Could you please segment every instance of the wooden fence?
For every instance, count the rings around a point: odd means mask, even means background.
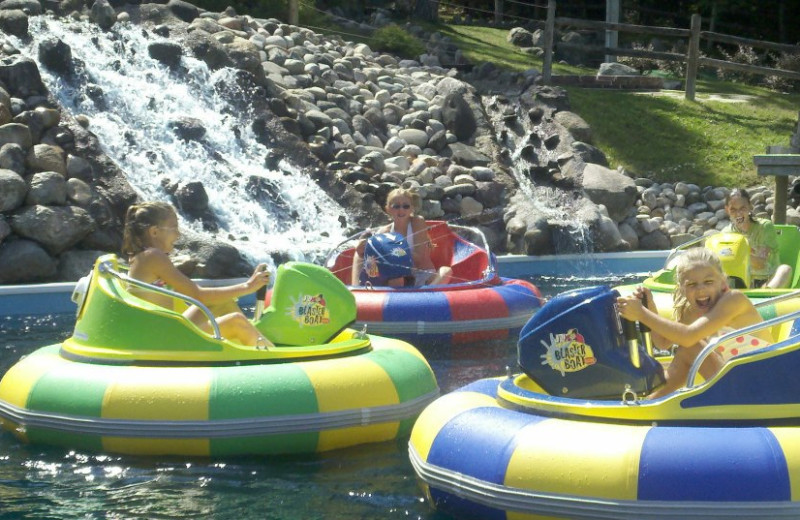
[[[800,46],[783,44],[739,37],[708,31],[701,31],[701,16],[693,13],[689,29],[650,26],[556,17],[556,0],[548,0],[543,38],[544,55],[542,75],[546,84],[551,82],[555,27],[570,27],[603,30],[607,33],[623,32],[688,39],[687,54],[621,48],[617,46],[593,46],[560,42],[556,44],[559,48],[568,48],[586,51],[598,51],[610,56],[631,56],[685,62],[686,67],[685,99],[695,100],[697,74],[700,66],[704,66],[770,76],[777,76],[800,81],[800,72],[792,71],[732,62],[700,56],[701,40],[761,48],[793,54],[800,54]],[[616,37],[612,39],[607,38],[606,41],[616,41]]]

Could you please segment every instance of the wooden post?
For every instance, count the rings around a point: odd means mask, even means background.
[[[288,23],[291,25],[298,25],[299,21],[299,9],[298,0],[289,0],[288,4],[289,8],[288,13]]]
[[[712,8],[709,23],[709,32],[715,32],[716,26],[716,21],[718,13],[717,12],[717,4],[716,0],[712,4]],[[708,38],[706,45],[706,49],[709,50],[712,48],[712,41]]]
[[[495,24],[499,26],[502,22],[503,18],[503,0],[495,0],[494,3],[495,4],[494,17]]]
[[[544,35],[544,55],[542,71],[543,83],[548,86],[551,81],[553,53],[553,44],[555,28],[555,22],[556,0],[548,0],[547,13]]]
[[[695,99],[696,81],[699,65],[699,46],[700,40],[701,18],[699,14],[696,13],[691,16],[691,32],[687,57],[685,99],[692,101]]]
[[[620,0],[607,0],[606,11],[606,22],[617,24],[620,22]],[[606,48],[618,48],[618,31],[606,29],[605,34],[605,44]],[[618,61],[616,55],[607,54],[605,57],[605,62],[610,63]]]

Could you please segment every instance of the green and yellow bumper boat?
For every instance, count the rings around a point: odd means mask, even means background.
[[[13,365],[0,381],[0,424],[24,442],[99,452],[144,455],[220,456],[319,452],[366,443],[386,441],[408,434],[418,413],[440,393],[433,373],[423,356],[408,343],[365,334],[346,327],[355,320],[355,302],[346,287],[322,267],[292,262],[279,267],[270,307],[253,323],[278,345],[267,350],[243,346],[220,337],[218,329],[207,335],[179,313],[150,303],[128,292],[132,284],[167,293],[186,302],[199,304],[190,298],[128,278],[112,254],[98,259],[79,307],[74,333],[64,342],[39,349]]]

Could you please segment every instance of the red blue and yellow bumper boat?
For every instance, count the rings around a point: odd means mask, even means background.
[[[478,229],[450,225],[442,221],[429,221],[428,233],[433,246],[431,255],[435,268],[448,265],[452,270],[452,283],[417,287],[389,287],[384,285],[350,286],[357,303],[357,326],[366,325],[372,333],[402,338],[413,343],[463,343],[507,338],[516,334],[541,305],[542,299],[538,288],[528,281],[501,277],[497,274],[497,259],[490,251],[482,234]],[[351,282],[354,251],[353,247],[331,253],[326,263],[329,269],[347,285]],[[458,230],[485,245],[479,246],[456,233],[454,229]]]

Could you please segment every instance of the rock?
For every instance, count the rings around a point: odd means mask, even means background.
[[[53,171],[66,176],[66,164],[64,151],[60,147],[44,144],[37,144],[30,149],[26,158],[26,166],[32,171]]]
[[[116,23],[117,19],[114,9],[107,0],[95,0],[90,11],[90,20],[99,26],[102,30],[107,31]]]
[[[588,123],[575,113],[568,111],[559,111],[554,116],[555,122],[563,126],[576,141],[581,141],[585,143],[592,143],[592,133],[591,128]]]
[[[55,275],[58,263],[37,243],[30,240],[4,241],[0,246],[0,283],[7,284],[14,284],[46,281]]]
[[[28,181],[29,188],[25,201],[25,205],[65,205],[67,197],[66,179],[63,175],[52,171],[46,171],[33,174]]]
[[[206,130],[201,120],[196,118],[184,116],[168,122],[167,126],[181,139],[185,141],[201,141],[206,134]]]
[[[96,259],[105,254],[105,251],[89,250],[72,250],[64,253],[59,257],[56,275],[57,280],[64,281],[77,281],[82,277],[92,272]]]
[[[533,33],[522,27],[515,27],[510,30],[506,38],[507,42],[518,47],[533,47]]]
[[[621,222],[628,214],[629,209],[633,207],[637,194],[636,186],[632,179],[617,172],[596,164],[587,164],[583,172],[583,190],[592,202],[603,205],[609,209],[609,217],[615,222]]]
[[[28,34],[28,16],[24,11],[17,9],[13,9],[9,10],[0,10],[0,30],[8,34],[22,38],[26,37]]]
[[[20,175],[13,171],[5,169],[0,169],[0,212],[9,212],[18,208],[24,203],[28,188],[26,182]]]
[[[178,43],[167,41],[159,41],[148,44],[148,53],[150,57],[172,69],[176,68],[180,65],[182,54],[182,48]]]
[[[198,8],[190,3],[182,0],[169,0],[166,5],[174,15],[186,22],[191,22],[199,16],[200,12]]]
[[[445,157],[449,157],[456,163],[465,167],[486,166],[491,162],[490,158],[483,154],[475,147],[459,142],[449,144],[442,153]]]
[[[33,144],[33,139],[29,128],[25,125],[17,123],[11,123],[0,126],[0,146],[4,147],[8,144],[15,144],[25,150],[27,150],[31,148]]]
[[[22,147],[15,143],[8,143],[0,147],[0,169],[10,170],[22,176],[25,172],[25,151]]]
[[[88,212],[81,208],[66,206],[49,206],[36,205],[28,206],[11,216],[9,223],[14,232],[23,237],[31,239],[40,244],[52,255],[57,255],[75,245],[93,230],[95,225]]]
[[[597,76],[640,76],[641,74],[635,68],[616,62],[604,63],[600,65]]]
[[[428,143],[428,134],[424,131],[415,129],[407,128],[399,131],[398,133],[398,137],[410,145],[414,145],[424,149]]]
[[[69,77],[73,75],[74,71],[74,67],[71,48],[58,38],[53,37],[47,39],[41,43],[38,48],[38,56],[43,65],[59,76]]]
[[[461,141],[467,140],[475,133],[477,126],[475,117],[470,106],[465,100],[462,94],[454,92],[445,96],[441,107],[442,113],[442,122],[449,131],[451,132]]]
[[[66,191],[67,199],[76,205],[84,208],[88,206],[92,199],[92,194],[91,187],[85,182],[78,178],[71,178],[66,181]]]

